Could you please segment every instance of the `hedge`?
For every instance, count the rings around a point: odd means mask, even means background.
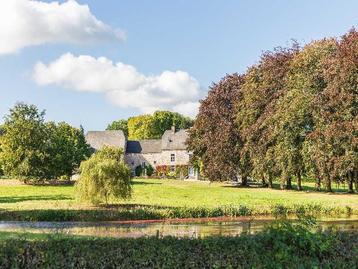
[[[93,238],[49,237],[44,239],[32,240],[21,238],[0,240],[0,268],[113,268],[236,268],[356,268],[358,261],[358,234],[342,232],[314,233],[300,225],[294,226],[284,223],[254,235],[243,235],[239,237],[211,237],[195,239],[186,238],[180,239],[172,237],[156,238],[123,239]]]

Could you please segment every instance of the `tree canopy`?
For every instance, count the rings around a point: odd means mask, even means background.
[[[122,149],[110,147],[105,147],[98,151],[80,165],[81,174],[79,179],[76,184],[77,195],[81,201],[88,201],[95,204],[97,203],[104,202],[108,205],[109,198],[119,198],[126,199],[130,198],[132,190],[131,181],[131,170],[125,163]]]
[[[318,189],[323,185],[327,191],[332,191],[331,182],[347,183],[352,193],[354,184],[358,192],[358,71],[358,33],[354,28],[341,38],[333,38],[314,41],[301,48],[296,44],[289,48],[279,48],[271,52],[265,52],[258,63],[250,67],[244,74],[227,76],[218,83],[213,86],[206,99],[202,101],[196,121],[190,133],[188,145],[194,151],[195,157],[203,162],[204,174],[211,180],[233,179],[233,174],[261,182],[272,187],[273,180],[278,180],[283,188],[292,188],[292,181],[296,181],[298,190],[302,190],[301,181],[305,178],[314,178]],[[241,84],[229,82],[232,78],[241,79]],[[230,93],[230,97],[225,94]]]
[[[90,154],[90,149],[85,140],[83,130],[75,128],[65,123],[44,122],[45,111],[40,111],[33,105],[18,103],[11,109],[9,114],[5,118],[5,122],[2,127],[2,131],[0,147],[0,164],[5,175],[22,179],[54,179],[63,176],[70,177],[76,168],[78,168],[82,160],[86,159]]]
[[[107,130],[122,130],[127,135],[129,139],[154,139],[161,138],[165,131],[169,129],[174,126],[178,129],[186,129],[190,128],[193,124],[193,120],[180,114],[175,112],[165,111],[157,111],[152,114],[147,114],[131,117],[127,120],[121,120],[115,121],[108,125]]]

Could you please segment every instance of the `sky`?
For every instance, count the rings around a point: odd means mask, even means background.
[[[111,121],[161,109],[176,111],[195,118],[200,99],[204,99],[211,84],[218,81],[227,74],[245,71],[247,67],[257,62],[262,52],[278,46],[288,46],[293,38],[302,44],[325,37],[340,36],[358,24],[358,1],[354,0],[260,0],[184,0],[178,1],[156,0],[147,1],[143,0],[78,0],[60,1],[0,0],[0,119],[4,117],[17,101],[35,105],[42,110],[46,110],[46,120],[65,121],[77,127],[81,125],[87,130],[103,130]]]

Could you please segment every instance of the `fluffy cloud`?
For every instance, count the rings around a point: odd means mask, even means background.
[[[139,109],[143,112],[149,113],[159,109],[165,109],[179,112],[189,116],[195,116],[198,108],[198,101],[201,96],[200,86],[198,82],[186,72],[180,71],[173,72],[169,71],[165,71],[156,76],[147,76],[137,71],[135,67],[121,63],[114,63],[105,57],[95,58],[84,55],[77,57],[69,53],[67,53],[51,63],[47,64],[40,62],[35,65],[33,74],[33,78],[37,84],[42,86],[51,85],[56,85],[79,91],[92,92],[99,92],[104,94],[110,102],[121,107],[133,107]]]
[[[82,44],[94,43],[106,41],[121,40],[125,37],[120,30],[113,29],[96,18],[91,12],[87,5],[79,5],[75,0],[70,0],[64,3],[54,2],[48,3],[40,1],[28,0],[1,0],[0,5],[0,54],[7,54],[14,53],[25,47],[49,43],[59,43]]]

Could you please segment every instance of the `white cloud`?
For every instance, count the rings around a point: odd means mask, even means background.
[[[198,108],[198,101],[201,96],[200,86],[197,80],[190,76],[187,72],[181,71],[165,71],[156,76],[147,76],[138,72],[135,67],[121,63],[114,63],[105,57],[95,58],[84,55],[76,57],[68,52],[47,65],[41,62],[37,63],[34,68],[33,77],[36,83],[42,86],[51,85],[58,85],[67,88],[79,91],[92,92],[99,92],[104,94],[110,102],[121,107],[133,107],[141,110],[142,112],[149,113],[159,109],[165,109],[179,112],[189,116],[195,116]]]
[[[48,43],[59,43],[82,44],[94,43],[106,41],[120,40],[124,40],[124,34],[119,30],[114,29],[97,19],[91,12],[87,5],[79,5],[76,1],[72,0],[63,3],[55,2],[48,3],[40,1],[28,0],[1,0],[0,5],[0,54],[9,54],[14,53],[25,47],[38,45]]]

